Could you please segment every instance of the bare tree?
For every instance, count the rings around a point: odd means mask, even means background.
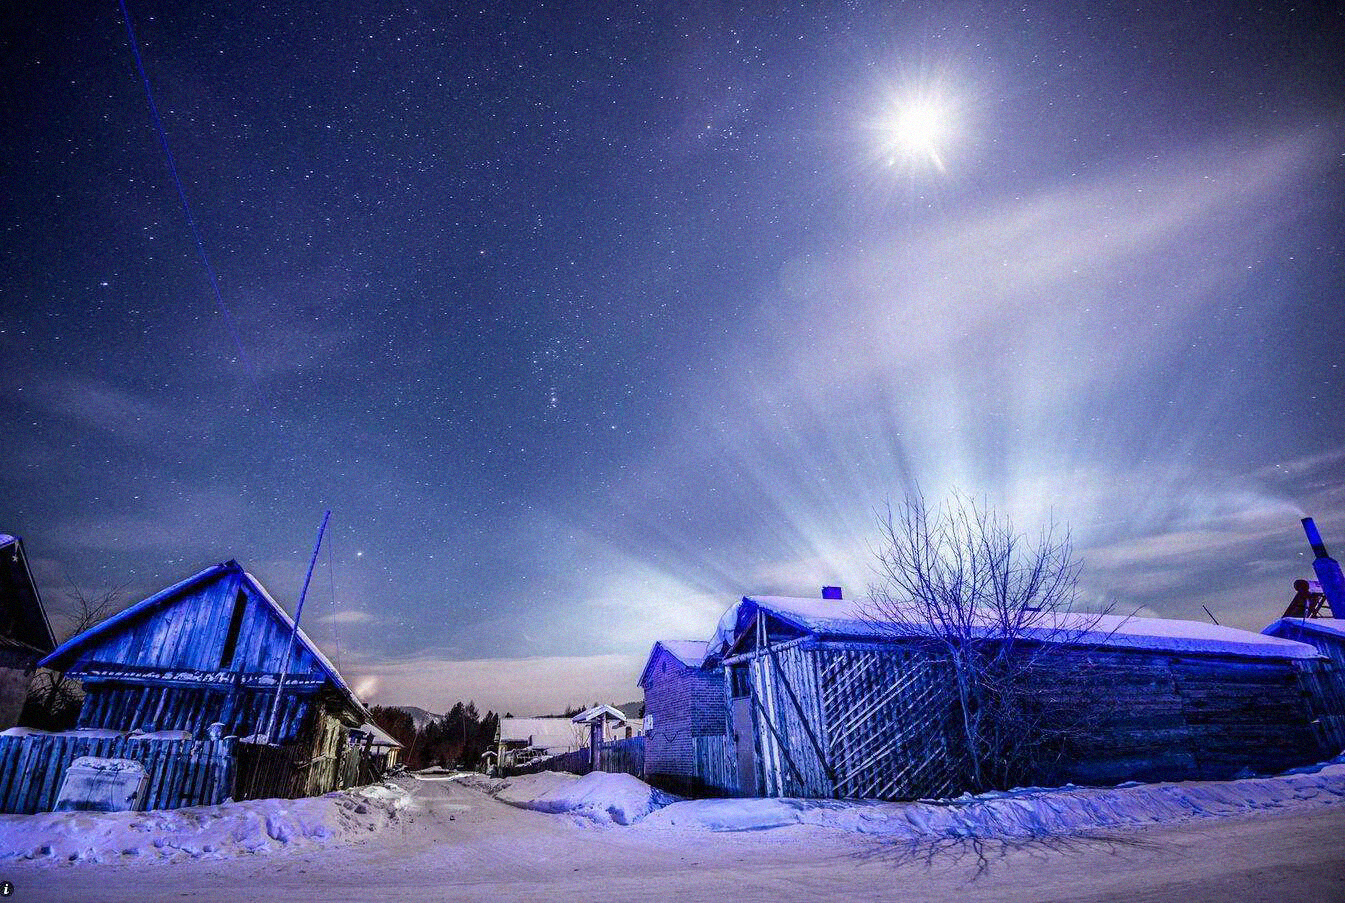
[[[78,681],[65,677],[63,673],[44,668],[39,670],[31,685],[21,719],[22,724],[49,730],[59,730],[74,726],[83,700],[83,692]],[[117,586],[100,594],[88,595],[71,581],[67,594],[73,608],[66,617],[67,625],[61,637],[62,642],[83,632],[119,610],[124,585]]]
[[[1035,538],[1026,536],[992,508],[957,492],[933,510],[918,493],[879,514],[880,538],[875,550],[877,580],[870,588],[867,616],[879,630],[927,652],[945,666],[951,700],[951,720],[964,789],[976,791],[1007,787],[1039,779],[1063,758],[1070,739],[1090,729],[1099,709],[1076,691],[1090,667],[1087,655],[1080,653],[1107,625],[1107,610],[1082,611],[1076,591],[1081,564],[1074,556],[1070,533],[1051,520]]]

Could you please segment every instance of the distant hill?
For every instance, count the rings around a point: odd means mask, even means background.
[[[391,707],[402,711],[410,715],[413,719],[417,730],[423,730],[426,725],[430,722],[442,719],[443,715],[430,712],[422,708],[414,706],[395,706]]]

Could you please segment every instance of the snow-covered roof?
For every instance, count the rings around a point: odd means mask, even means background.
[[[1077,613],[1046,613],[1021,633],[1025,638],[1081,645],[1187,653],[1226,654],[1265,658],[1308,659],[1321,657],[1312,645],[1204,622],[1110,614]],[[720,618],[713,647],[719,653],[728,648],[740,632],[749,626],[757,611],[762,611],[807,633],[841,637],[887,639],[898,637],[920,638],[934,635],[933,624],[877,620],[860,601],[768,596],[745,596]],[[994,636],[995,627],[988,622],[984,635]]]
[[[256,578],[244,570],[237,561],[231,560],[207,568],[131,606],[64,642],[39,663],[39,666],[61,668],[77,649],[131,621],[141,614],[170,601],[189,590],[232,573],[238,573],[259,598],[265,601],[287,630],[293,631],[299,642],[315,659],[328,678],[361,716],[368,717],[360,700],[333,664],[301,628],[295,631],[295,622]]]
[[[1302,631],[1309,632],[1345,641],[1345,619],[1333,618],[1281,618],[1265,628],[1262,633],[1268,635],[1279,636],[1283,630],[1295,628]]]
[[[585,710],[572,717],[572,722],[579,724],[587,724],[595,720],[603,718],[624,722],[628,719],[623,712],[611,705],[602,704]]]
[[[693,669],[701,667],[709,651],[710,644],[704,641],[682,640],[659,640],[653,645],[637,685],[644,686],[650,669],[661,648],[686,667]]]
[[[378,747],[395,747],[399,748],[403,745],[375,723],[371,722],[367,722],[360,726],[359,730],[367,734],[371,735],[372,739],[371,745]]]
[[[499,724],[499,741],[504,742],[523,742],[540,749],[575,749],[588,743],[587,729],[577,725],[568,717],[501,718]]]

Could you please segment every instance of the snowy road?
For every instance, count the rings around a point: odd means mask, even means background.
[[[1345,835],[1345,806],[1335,805],[1196,820],[1165,826],[1015,843],[951,841],[913,845],[804,825],[737,833],[642,823],[627,827],[510,807],[471,787],[447,780],[410,782],[416,799],[397,824],[361,842],[216,860],[64,865],[11,863],[0,866],[0,879],[14,882],[16,900],[67,901],[287,901],[370,899],[382,901],[577,899],[710,901],[915,900],[1094,901],[1345,901],[1345,848],[1331,840]]]

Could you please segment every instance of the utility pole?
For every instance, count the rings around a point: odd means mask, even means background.
[[[303,606],[325,530],[331,514],[328,509],[322,520],[296,609],[294,619],[294,625],[286,649],[282,667],[276,687],[265,737],[269,745],[275,732],[279,701],[284,683],[291,661],[294,645],[296,641]]]

